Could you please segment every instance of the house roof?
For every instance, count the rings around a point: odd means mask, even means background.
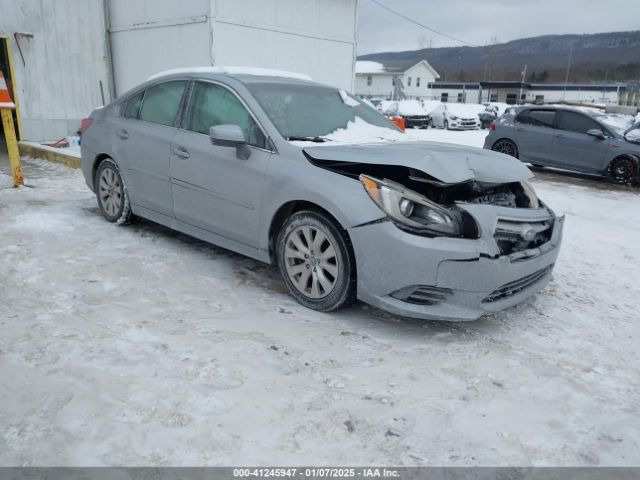
[[[412,60],[387,60],[386,59],[373,61],[361,60],[356,61],[356,73],[367,74],[401,74],[413,67],[423,62],[433,72],[435,77],[439,79],[439,75],[428,62],[427,60],[423,59],[418,61]]]

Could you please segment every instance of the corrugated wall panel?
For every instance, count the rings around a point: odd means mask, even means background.
[[[87,115],[95,107],[102,104],[99,81],[103,82],[106,100],[109,101],[109,78],[106,60],[106,43],[102,0],[46,0],[32,1],[0,0],[0,32],[9,36],[13,57],[17,88],[21,109],[25,140],[53,140],[72,133],[79,127],[80,119]],[[24,66],[13,36],[15,32],[32,33],[33,39],[20,38],[20,43],[25,60]]]

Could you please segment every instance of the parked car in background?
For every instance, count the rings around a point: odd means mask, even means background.
[[[405,128],[428,128],[429,124],[429,116],[426,111],[418,100],[399,100],[401,101],[383,102],[384,109],[382,113],[387,116],[397,117],[398,116],[403,117]]]
[[[482,105],[460,104],[450,104],[444,103],[430,112],[430,125],[433,127],[438,127],[446,129],[451,129],[468,130],[479,129],[481,124],[478,114],[484,108]]]
[[[602,175],[618,183],[629,183],[637,180],[640,161],[640,145],[625,138],[625,134],[604,122],[605,116],[565,107],[529,106],[531,107],[514,107],[492,124],[488,135],[485,140],[484,148],[504,153],[536,166],[554,167],[592,174]]]
[[[214,67],[178,70],[160,74],[92,113],[82,141],[82,171],[105,219],[122,225],[136,215],[253,258],[277,265],[290,294],[302,305],[320,311],[332,311],[356,298],[385,310],[406,316],[426,319],[471,320],[524,301],[549,283],[561,242],[563,221],[535,195],[529,169],[511,157],[475,148],[425,142],[402,142],[404,135],[375,110],[341,90],[284,73]]]
[[[482,113],[481,111],[478,115],[481,124],[481,128],[484,129],[489,128],[490,124],[497,119],[499,115],[497,107],[490,106],[488,105]]]

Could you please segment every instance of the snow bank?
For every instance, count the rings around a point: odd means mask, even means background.
[[[191,67],[171,69],[150,76],[147,80],[151,80],[169,75],[178,74],[207,73],[212,74],[246,75],[278,77],[312,81],[311,77],[305,74],[281,70],[253,67],[230,66],[226,67]]]
[[[380,63],[371,61],[357,61],[355,69],[356,73],[360,73],[364,74],[369,73],[384,73],[385,71],[384,65]]]

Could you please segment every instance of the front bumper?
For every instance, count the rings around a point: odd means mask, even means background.
[[[349,230],[355,253],[357,268],[357,294],[359,299],[384,310],[403,316],[424,319],[468,321],[502,310],[522,302],[541,290],[552,279],[552,270],[558,256],[565,217],[555,217],[550,241],[531,251],[527,258],[519,258],[515,255],[501,255],[493,236],[498,219],[510,215],[516,210],[523,221],[541,214],[539,210],[513,209],[483,205],[464,207],[478,220],[482,233],[480,239],[465,239],[441,237],[430,238],[415,235],[402,231],[389,221],[364,225]],[[422,286],[442,292],[442,300],[429,305],[414,303],[397,298],[397,292],[414,286]]]
[[[462,120],[458,120],[454,121],[452,120],[448,120],[448,124],[450,129],[468,130],[480,129],[480,121]]]

